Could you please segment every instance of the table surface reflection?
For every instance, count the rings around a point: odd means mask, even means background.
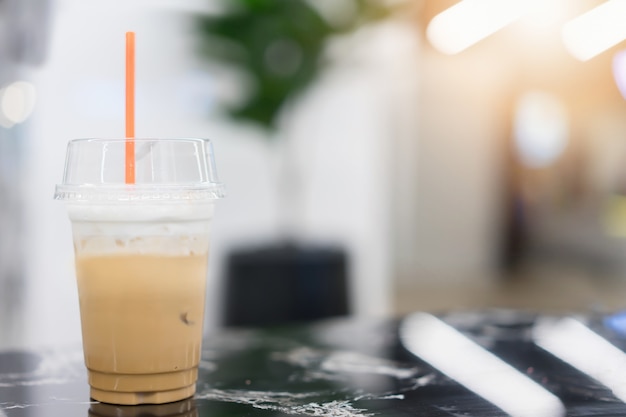
[[[190,400],[164,405],[119,407],[90,401],[80,347],[51,351],[9,351],[0,353],[0,417],[43,416],[287,416],[507,416],[613,416],[626,414],[626,315],[566,317],[541,316],[525,312],[496,310],[477,312],[459,312],[437,315],[417,313],[395,320],[339,319],[308,324],[260,329],[231,329],[209,335],[205,340],[196,397]]]

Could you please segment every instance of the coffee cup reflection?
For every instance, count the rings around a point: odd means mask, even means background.
[[[89,417],[198,417],[198,413],[194,399],[188,399],[186,400],[163,404],[136,405],[128,406],[115,405],[103,403],[93,403],[90,407],[88,414]]]

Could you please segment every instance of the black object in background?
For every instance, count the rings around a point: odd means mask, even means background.
[[[313,320],[349,314],[347,271],[347,257],[343,249],[324,247],[304,247],[293,244],[281,244],[236,250],[228,257],[225,287],[225,304],[224,325],[229,326],[259,326]]]

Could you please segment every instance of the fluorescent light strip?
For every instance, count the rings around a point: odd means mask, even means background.
[[[463,0],[434,17],[428,25],[426,33],[431,44],[442,53],[451,54],[459,53],[514,21],[530,10],[535,5],[533,0]]]
[[[623,41],[626,37],[626,1],[622,0],[610,0],[581,15],[565,24],[562,30],[562,38],[566,48],[574,57],[582,61],[588,60]]]
[[[536,344],[540,347],[584,373],[595,379],[613,391],[614,395],[622,401],[626,401],[626,354],[612,344],[579,321],[571,318],[556,320],[545,319],[538,321],[533,331],[533,336]]]
[[[401,324],[400,337],[406,348],[414,354],[470,390],[514,417],[555,417],[565,415],[565,407],[557,397],[499,358],[486,350],[443,321],[429,314],[423,313],[415,313],[405,318]]]

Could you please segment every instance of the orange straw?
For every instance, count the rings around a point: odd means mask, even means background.
[[[126,111],[125,115],[126,129],[125,160],[125,180],[126,184],[135,184],[135,145],[134,141],[135,133],[135,46],[135,32],[126,32]]]

